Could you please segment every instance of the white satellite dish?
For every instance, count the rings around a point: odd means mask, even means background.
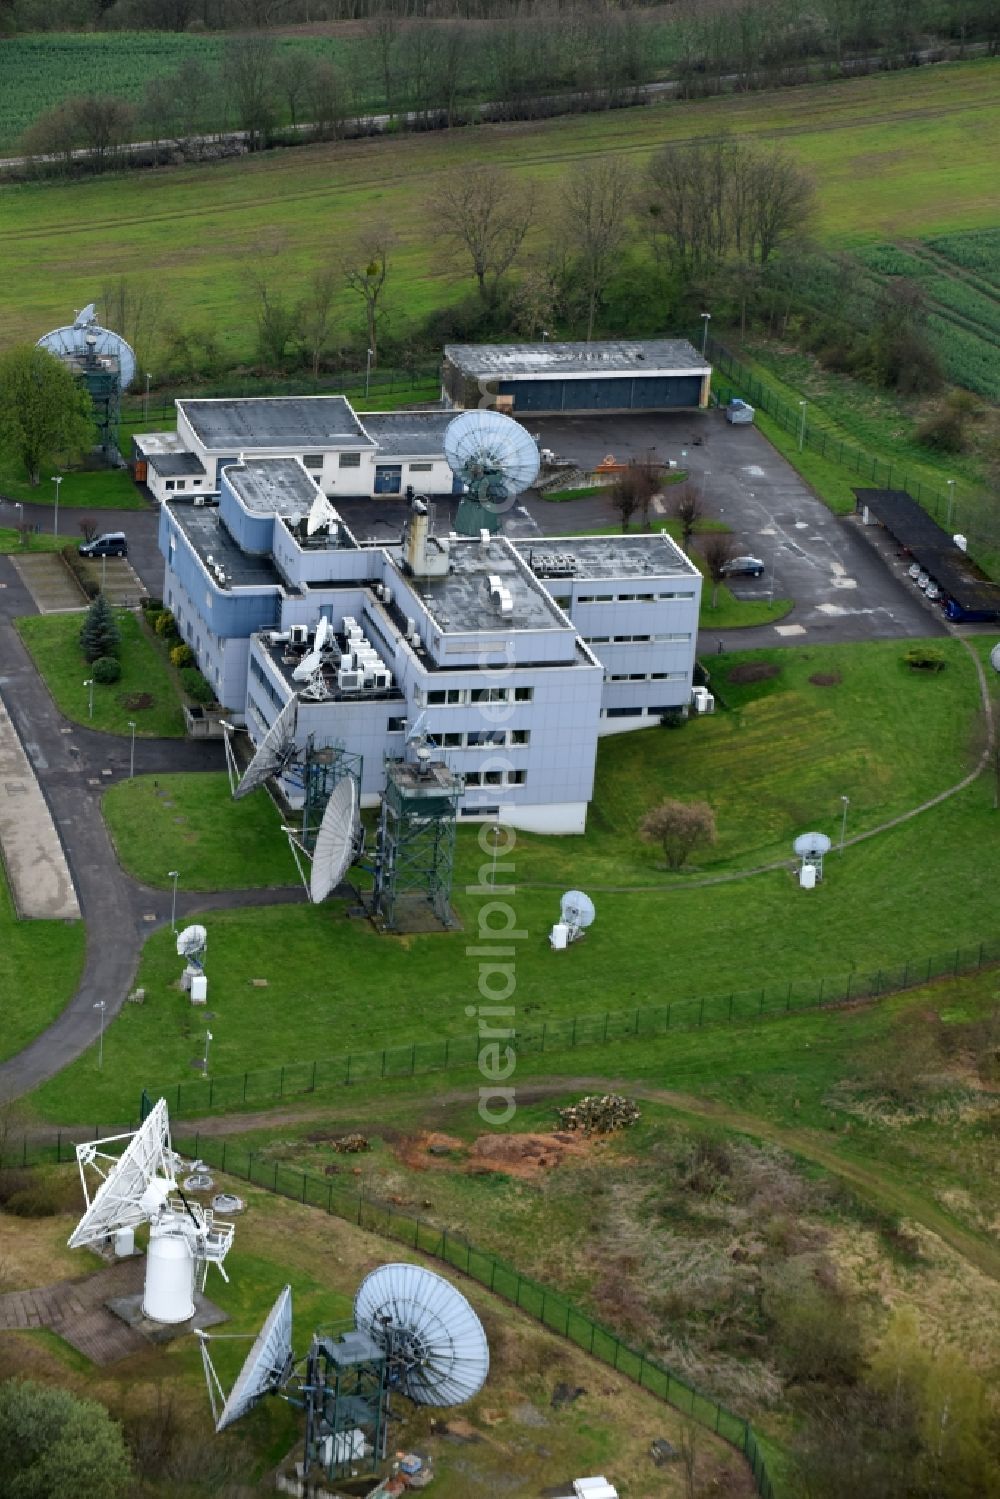
[[[463,412],[450,423],[445,432],[443,442],[446,459],[453,473],[467,485],[473,498],[494,501],[520,493],[530,487],[538,475],[540,463],[538,450],[533,438],[518,422],[494,409],[485,408]]]
[[[192,959],[200,962],[207,947],[207,931],[205,927],[200,925],[192,925],[183,929],[177,936],[176,945],[177,956]]]
[[[315,841],[309,887],[309,898],[315,904],[325,899],[339,884],[351,863],[358,829],[358,798],[357,785],[353,776],[347,775],[337,783],[328,801]]]
[[[327,646],[331,629],[329,620],[327,616],[321,616],[317,624],[314,641],[314,650],[318,652],[324,650]]]
[[[382,1266],[365,1277],[355,1296],[354,1323],[385,1351],[399,1389],[415,1403],[436,1406],[457,1405],[474,1397],[485,1384],[489,1369],[489,1351],[485,1332],[474,1310],[458,1290],[442,1277],[417,1265],[396,1263]]]
[[[292,1368],[292,1294],[290,1285],[286,1285],[277,1298],[251,1348],[228,1397],[224,1397],[221,1385],[208,1352],[208,1336],[200,1332],[202,1356],[211,1401],[216,1433],[220,1433],[248,1412],[264,1397],[282,1388],[289,1378]]]
[[[38,340],[38,346],[63,359],[84,359],[91,354],[104,358],[112,358],[117,360],[120,386],[123,391],[129,388],[134,381],[136,369],[136,357],[129,343],[118,333],[100,326],[96,321],[96,308],[93,302],[78,313],[73,324],[56,328]]]
[[[263,784],[273,775],[280,774],[294,760],[296,753],[295,737],[297,726],[298,700],[293,697],[280,712],[259,744],[251,761],[233,793],[234,799],[240,799]]]
[[[577,890],[570,890],[562,896],[560,904],[561,919],[570,929],[570,940],[592,924],[596,915],[594,904],[584,892]]]
[[[311,506],[306,524],[306,536],[313,536],[323,525],[329,526],[336,522],[338,518],[337,512],[323,493],[318,493]]]
[[[821,858],[832,848],[832,840],[826,835],[819,832],[807,832],[797,837],[793,843],[793,851],[801,858]]]
[[[422,711],[411,726],[407,729],[405,743],[408,745],[415,742],[422,742],[426,734],[426,729],[427,715],[426,711]]]
[[[311,652],[304,656],[292,672],[293,679],[298,682],[307,682],[322,665],[322,650],[314,648]]]
[[[991,667],[1000,674],[1000,643],[992,648],[990,656]]]

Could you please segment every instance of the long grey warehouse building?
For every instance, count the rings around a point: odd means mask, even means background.
[[[443,397],[458,407],[494,406],[516,416],[665,410],[708,406],[711,366],[688,341],[662,339],[491,345],[446,345],[442,373]]]

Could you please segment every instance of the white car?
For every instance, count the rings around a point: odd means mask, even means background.
[[[941,596],[941,590],[934,580],[930,580],[925,590],[925,595],[928,600],[935,601],[939,600]]]
[[[720,570],[724,576],[748,576],[759,577],[763,575],[765,568],[764,561],[752,555],[739,555],[727,561]]]
[[[925,590],[931,581],[929,576],[926,572],[921,571],[915,580],[918,588]]]

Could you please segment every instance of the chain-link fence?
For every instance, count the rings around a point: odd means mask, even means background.
[[[723,345],[709,336],[706,347],[715,371],[719,371],[738,388],[731,391],[713,381],[714,394],[720,405],[725,405],[733,394],[747,399],[800,441],[800,445],[853,472],[859,486],[904,490],[941,524],[951,529],[964,529],[969,535],[976,536],[975,503],[967,496],[953,496],[938,489],[908,469],[904,461],[878,458],[803,417],[802,408],[783,400]]]
[[[776,1015],[824,1008],[918,986],[934,979],[971,973],[1000,960],[1000,940],[994,939],[878,968],[804,980],[790,979],[709,996],[685,997],[660,1005],[552,1018],[517,1027],[507,1043],[522,1055],[555,1053],[721,1024],[742,1023]],[[273,1068],[174,1083],[162,1090],[173,1117],[187,1117],[358,1083],[414,1076],[477,1064],[481,1043],[474,1028],[468,1034],[442,1037],[287,1064]],[[440,1002],[444,1014],[465,1002],[453,996]]]

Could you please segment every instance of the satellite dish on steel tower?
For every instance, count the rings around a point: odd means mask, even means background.
[[[280,775],[297,757],[295,737],[298,718],[298,700],[293,696],[277,716],[260,742],[253,757],[233,793],[233,798],[239,800],[266,782],[271,776]]]
[[[201,1342],[202,1359],[209,1391],[216,1433],[220,1433],[247,1413],[267,1395],[279,1392],[291,1377],[293,1366],[292,1339],[292,1291],[287,1284],[279,1294],[252,1346],[228,1397],[224,1393],[208,1351],[208,1338],[196,1329]]]
[[[531,435],[513,419],[493,409],[477,409],[461,413],[448,426],[444,435],[445,456],[453,474],[467,487],[454,521],[456,530],[463,535],[478,536],[484,529],[492,533],[500,530],[502,515],[516,496],[531,486],[538,474],[540,463],[538,449]]]
[[[337,783],[325,809],[315,841],[309,885],[309,898],[314,904],[323,901],[340,883],[354,859],[360,828],[357,784],[353,776],[347,775]]]
[[[385,1351],[393,1386],[417,1404],[442,1407],[460,1404],[474,1397],[484,1385],[489,1371],[489,1351],[485,1332],[473,1308],[454,1286],[433,1272],[415,1265],[397,1263],[384,1265],[368,1275],[359,1288],[354,1301],[354,1323]]]
[[[136,369],[136,357],[130,345],[119,333],[101,326],[96,322],[96,306],[92,303],[77,313],[74,323],[56,328],[39,339],[37,346],[43,348],[64,361],[84,364],[95,358],[114,361],[117,367],[119,384],[122,391],[128,389],[134,381]]]

